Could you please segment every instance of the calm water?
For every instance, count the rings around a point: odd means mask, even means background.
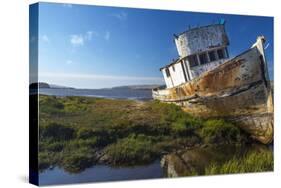
[[[40,88],[39,91],[40,94],[50,95],[61,96],[77,96],[98,97],[109,98],[118,99],[125,99],[144,100],[148,100],[152,99],[152,91],[149,89],[65,89],[45,88]]]
[[[202,175],[205,168],[214,162],[218,162],[218,163],[230,160],[235,156],[242,157],[246,153],[256,151],[262,152],[267,151],[273,152],[273,146],[257,145],[246,146],[240,147],[232,145],[225,145],[217,147],[199,148],[194,149],[190,150],[182,151],[176,155],[174,154],[170,154],[168,160],[166,159],[166,165],[163,169],[160,164],[160,160],[156,160],[154,163],[147,165],[131,167],[123,167],[113,168],[109,166],[105,165],[96,165],[81,172],[80,173],[72,174],[61,169],[57,167],[50,169],[44,171],[39,174],[39,181],[40,185],[65,184],[76,183],[99,182],[113,181],[130,180],[150,179],[167,177],[168,174],[177,174],[177,176],[186,176],[190,169],[190,165],[195,168],[198,173]],[[172,168],[167,168],[167,165]],[[181,156],[180,158],[177,156]]]
[[[51,170],[47,170],[39,174],[39,179],[40,185],[62,184],[79,183],[95,182],[108,181],[132,180],[142,179],[146,179],[159,178],[164,177],[164,172],[160,165],[160,161],[158,160],[153,163],[149,165],[132,167],[126,167],[114,168],[104,165],[97,165],[87,169],[80,173],[76,174],[72,174],[65,171],[57,167]]]

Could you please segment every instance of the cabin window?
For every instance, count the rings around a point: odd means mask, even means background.
[[[173,64],[172,68],[175,73],[175,66]]]
[[[204,64],[208,63],[208,58],[206,53],[203,53],[199,55],[200,63],[200,64]]]
[[[221,59],[225,58],[223,49],[219,49],[218,51],[217,49],[218,58]]]
[[[191,68],[192,67],[198,66],[198,60],[196,55],[192,55],[188,57],[188,61]]]
[[[169,68],[166,68],[165,71],[167,77],[170,77],[170,73]]]
[[[215,51],[211,51],[209,52],[208,53],[209,57],[211,62],[216,60],[216,56]]]

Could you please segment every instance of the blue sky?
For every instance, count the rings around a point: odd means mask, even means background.
[[[218,22],[222,19],[226,20],[226,28],[230,41],[229,51],[231,56],[237,55],[251,46],[255,42],[257,35],[263,35],[267,38],[266,47],[266,52],[271,78],[273,74],[273,18],[269,17],[244,16],[232,15],[185,12],[127,8],[105,7],[85,5],[57,4],[53,3],[40,3],[39,10],[39,81],[42,81],[54,84],[74,87],[79,88],[102,88],[123,85],[148,84],[164,84],[159,68],[171,62],[171,60],[178,57],[175,45],[173,41],[173,34],[183,32],[190,26],[192,27],[206,25]]]

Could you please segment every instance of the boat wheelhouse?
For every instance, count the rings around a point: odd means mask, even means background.
[[[166,85],[167,88],[171,88],[179,85],[200,76],[203,73],[212,70],[229,59],[229,55],[228,50],[229,41],[225,29],[225,23],[221,24],[217,24],[199,27],[188,30],[178,35],[174,35],[174,41],[176,45],[179,57],[170,64],[163,67],[160,70],[163,74]]]

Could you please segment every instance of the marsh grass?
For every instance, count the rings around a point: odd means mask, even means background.
[[[157,155],[157,153],[153,147],[153,139],[147,136],[143,135],[138,135],[132,134],[132,135],[117,141],[117,142],[107,147],[106,150],[107,155],[112,159],[112,164],[115,165],[119,164],[128,165],[133,165],[146,163],[156,159]]]
[[[273,171],[274,162],[273,157],[273,152],[269,150],[264,150],[262,151],[258,151],[250,152],[246,154],[242,157],[235,157],[228,161],[222,164],[212,164],[205,169],[205,174],[209,175],[220,174],[242,173],[255,172],[260,172]]]
[[[45,169],[54,165],[58,165],[71,172],[78,172],[96,163],[99,157],[96,151],[101,151],[107,156],[108,162],[112,165],[135,165],[151,162],[165,153],[201,144],[241,143],[248,139],[246,133],[242,132],[234,125],[223,120],[203,120],[192,116],[184,112],[179,106],[152,101],[142,102],[130,100],[118,100],[84,97],[60,97],[40,95],[39,100],[39,119],[40,123],[39,134],[39,169]]]
[[[233,124],[222,119],[211,119],[204,122],[203,121],[203,126],[198,130],[200,135],[204,140],[207,143],[212,143],[210,144],[219,143],[229,144],[238,143],[242,143],[247,140],[246,136],[248,135],[243,134],[241,130],[236,126],[233,125]]]

